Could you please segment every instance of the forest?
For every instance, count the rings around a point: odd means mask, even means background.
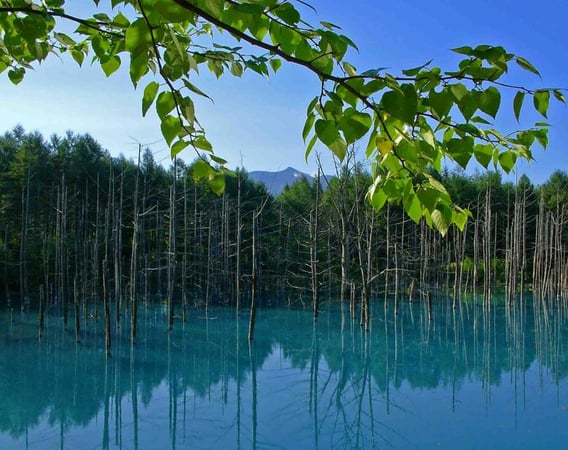
[[[237,310],[276,305],[312,308],[316,318],[322,301],[347,299],[353,311],[359,311],[361,324],[368,324],[370,300],[393,299],[396,310],[399,298],[434,301],[439,297],[450,298],[454,306],[477,297],[487,302],[499,291],[509,304],[523,300],[523,294],[530,291],[545,303],[567,298],[568,288],[567,236],[568,174],[558,171],[537,187],[524,175],[515,182],[503,181],[499,173],[468,174],[462,171],[446,171],[439,177],[456,204],[472,212],[463,232],[452,226],[444,237],[422,220],[415,224],[404,212],[403,205],[391,203],[377,213],[366,197],[372,178],[350,153],[332,176],[320,174],[312,184],[304,179],[287,188],[274,199],[263,186],[250,180],[245,169],[236,169],[234,176],[226,176],[226,188],[220,196],[212,192],[209,182],[199,179],[195,165],[176,159],[168,170],[154,160],[151,150],[140,147],[138,161],[109,155],[90,135],[43,136],[17,127],[0,136],[0,300],[10,308],[39,307],[40,315],[57,307],[66,323],[74,316],[103,315],[102,306],[119,322],[124,311],[134,311],[142,301],[164,302],[171,329],[176,319],[184,320],[188,308],[230,305]]]

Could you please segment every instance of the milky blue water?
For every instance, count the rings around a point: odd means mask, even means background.
[[[455,312],[447,304],[434,305],[431,318],[423,303],[402,304],[397,317],[391,308],[385,312],[382,303],[374,305],[371,333],[365,334],[346,309],[326,304],[315,327],[310,311],[268,309],[259,311],[255,339],[248,345],[246,313],[239,320],[231,309],[193,311],[185,325],[178,321],[174,332],[167,332],[162,310],[156,308],[141,312],[138,343],[133,350],[129,344],[129,331],[125,322],[113,338],[111,359],[105,358],[102,321],[82,323],[81,344],[76,343],[73,331],[63,331],[60,317],[49,315],[44,338],[38,339],[36,313],[3,312],[0,318],[0,449],[401,449],[565,449],[568,443],[568,331],[566,313],[551,306],[545,311],[535,312],[531,305],[510,309],[496,307],[484,312],[481,307],[464,306]]]

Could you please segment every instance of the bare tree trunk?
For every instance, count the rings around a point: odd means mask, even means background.
[[[131,321],[131,345],[135,345],[137,332],[137,302],[136,298],[137,294],[137,283],[138,261],[138,244],[139,222],[138,201],[139,183],[140,163],[141,145],[139,145],[138,152],[137,170],[136,174],[134,196],[133,221],[133,226],[131,250],[130,273],[130,289]]]
[[[103,262],[103,291],[104,313],[105,335],[105,352],[107,357],[111,357],[111,329],[110,306],[109,296],[108,265],[106,258]]]
[[[236,241],[236,251],[235,284],[236,306],[236,313],[238,317],[240,313],[241,284],[241,242],[242,238],[241,236],[242,228],[241,207],[242,209],[241,200],[241,173],[239,172],[237,176],[237,196]]]
[[[251,302],[248,335],[249,341],[253,339],[256,317],[256,297],[258,264],[257,249],[257,221],[260,214],[261,210],[257,210],[253,213],[252,230],[252,256],[251,279]]]
[[[122,273],[121,266],[122,236],[122,213],[123,201],[124,179],[124,170],[122,168],[120,178],[120,189],[119,206],[117,210],[115,210],[114,241],[114,289],[115,305],[116,309],[115,316],[116,327],[120,328],[122,299]]]
[[[251,285],[251,302],[249,322],[248,335],[249,341],[253,339],[256,319],[257,297],[257,286],[259,266],[257,250],[258,234],[258,220],[264,209],[268,201],[267,197],[263,204],[258,209],[253,212],[252,223],[252,250]]]
[[[39,296],[39,308],[38,319],[39,325],[38,336],[40,340],[43,336],[44,332],[45,314],[44,315],[45,307],[45,295],[44,284],[40,285]]]
[[[312,214],[312,220],[310,220],[310,261],[311,279],[312,297],[314,320],[317,320],[319,312],[319,291],[318,268],[318,248],[319,226],[319,212],[320,190],[320,181],[321,173],[319,168],[316,183],[316,192],[315,205]]]
[[[25,183],[22,183],[21,196],[21,206],[22,214],[20,248],[19,269],[20,287],[20,295],[21,309],[24,310],[29,304],[28,277],[28,252],[27,245],[29,229],[29,202],[30,180],[30,171],[29,162],[27,162],[26,175],[26,179]]]
[[[176,197],[177,171],[177,157],[174,160],[174,168],[173,183],[170,192],[170,215],[169,228],[168,261],[168,329],[172,330],[174,325],[175,309],[174,295],[176,256],[176,241],[175,237],[176,225],[176,219],[175,221],[176,211],[175,205]]]
[[[384,271],[384,306],[385,312],[388,308],[389,281],[390,261],[390,249],[391,245],[390,238],[390,229],[391,225],[390,220],[390,207],[387,203],[386,208],[386,238],[385,247],[386,245],[385,259],[386,261]]]
[[[6,225],[4,231],[4,263],[3,267],[4,277],[4,287],[6,299],[7,306],[10,311],[11,308],[11,300],[10,289],[8,280],[9,280],[8,274],[9,256],[8,237],[9,239],[9,227],[10,226]]]
[[[79,300],[79,295],[78,286],[77,275],[75,275],[74,280],[74,309],[75,329],[75,333],[76,343],[80,343],[81,339],[80,338],[80,323]]]
[[[484,303],[487,307],[490,305],[491,293],[491,246],[492,224],[491,203],[491,195],[490,186],[488,185],[486,190],[484,214],[483,256],[484,268],[484,276],[483,293]]]
[[[187,184],[187,176],[184,176],[183,185],[184,194],[183,197],[184,201],[183,206],[183,253],[181,275],[181,285],[182,307],[182,321],[185,323],[187,319],[187,310],[188,304],[187,297],[188,297],[187,288],[188,255],[189,248],[188,229],[188,219]]]

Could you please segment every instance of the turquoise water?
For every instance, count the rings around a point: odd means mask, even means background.
[[[141,310],[138,344],[131,349],[125,323],[113,340],[112,358],[105,359],[102,321],[82,324],[81,344],[76,344],[73,332],[63,330],[59,317],[49,315],[44,338],[38,339],[35,314],[3,313],[0,317],[0,449],[387,449],[561,449],[568,443],[568,331],[566,313],[553,308],[536,313],[531,306],[509,309],[494,306],[489,312],[470,306],[454,311],[447,305],[435,305],[430,318],[422,303],[401,304],[398,316],[378,303],[374,306],[372,328],[368,336],[339,305],[326,305],[314,327],[310,311],[272,309],[259,311],[255,340],[248,346],[246,313],[238,320],[231,309],[212,309],[206,319],[202,311],[193,311],[185,324],[178,322],[174,331],[168,333],[161,309]]]

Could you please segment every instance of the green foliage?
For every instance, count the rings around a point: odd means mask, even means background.
[[[227,73],[240,78],[247,69],[265,77],[276,72],[283,62],[305,68],[321,81],[321,92],[310,105],[303,133],[308,155],[319,140],[341,161],[345,158],[348,146],[367,137],[367,158],[373,163],[373,183],[368,196],[377,209],[387,202],[401,204],[415,222],[422,217],[443,233],[453,224],[463,227],[467,213],[455,205],[443,186],[432,181],[431,173],[440,172],[444,158],[450,158],[465,168],[473,158],[486,168],[490,165],[510,172],[519,158],[531,159],[534,141],[546,147],[546,123],[510,134],[500,132],[492,125],[502,108],[502,91],[510,88],[503,79],[513,66],[537,75],[538,71],[529,61],[498,46],[466,46],[453,49],[462,59],[453,70],[444,70],[429,63],[402,71],[401,75],[385,73],[384,69],[358,70],[344,58],[356,45],[334,25],[324,21],[315,26],[306,23],[299,8],[293,2],[277,0],[234,1],[212,0],[112,0],[113,16],[102,13],[96,0],[93,17],[73,17],[65,13],[66,0],[5,0],[0,3],[0,72],[6,72],[12,83],[19,84],[28,70],[52,54],[68,52],[80,66],[88,56],[109,76],[120,70],[125,60],[134,86],[147,77],[151,77],[142,94],[142,115],[146,114],[154,103],[161,125],[162,133],[174,156],[190,145],[198,153],[213,154],[213,148],[196,116],[192,96],[208,96],[192,80],[202,69],[210,70],[217,78]],[[547,118],[551,98],[565,103],[562,90],[512,87],[516,92],[513,102],[514,117],[519,120],[525,97],[532,96],[534,111]],[[213,189],[220,194],[224,186],[220,176],[226,171],[222,162],[213,169],[219,176],[208,174]],[[72,36],[61,32],[59,21],[72,21],[78,26]],[[217,38],[223,30],[234,39],[234,48]],[[119,10],[129,10],[128,17]]]

